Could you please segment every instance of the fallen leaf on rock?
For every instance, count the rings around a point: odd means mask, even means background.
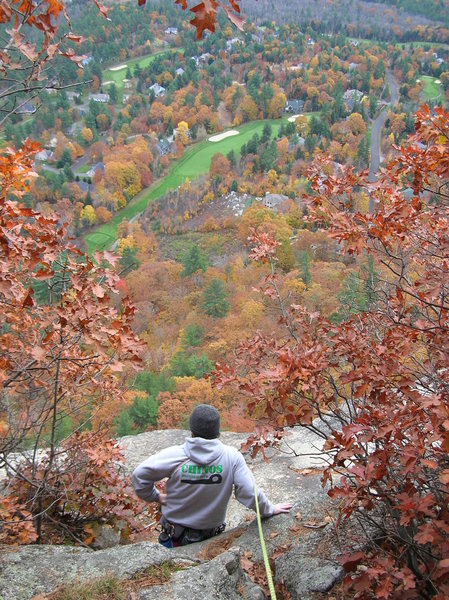
[[[274,531],[269,535],[269,539],[272,539],[278,536],[278,532]]]
[[[322,521],[311,521],[304,523],[302,523],[303,527],[315,529],[318,529],[323,528],[329,524],[332,520],[330,516],[326,516]]]
[[[277,548],[276,548],[270,556],[270,561],[274,561],[281,556],[282,556],[289,550],[291,546],[291,542],[289,542],[281,545]]]
[[[252,568],[254,564],[253,561],[250,560],[252,556],[252,552],[250,551],[244,551],[241,557],[241,563],[242,569],[246,572]]]

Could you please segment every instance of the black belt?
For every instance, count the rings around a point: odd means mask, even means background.
[[[177,542],[181,545],[185,545],[205,540],[215,536],[221,533],[225,530],[226,524],[224,523],[216,527],[207,529],[196,529],[169,522],[164,516],[161,520],[161,525],[163,530],[160,537],[164,536],[165,540],[170,539]]]

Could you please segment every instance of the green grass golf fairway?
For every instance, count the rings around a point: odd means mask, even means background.
[[[167,176],[137,194],[127,206],[114,215],[110,222],[104,224],[85,236],[85,241],[88,253],[91,254],[98,250],[103,250],[109,247],[115,242],[117,226],[123,219],[129,220],[137,214],[144,211],[149,202],[158,199],[168,191],[175,189],[188,178],[192,181],[199,176],[208,172],[213,155],[217,153],[228,154],[232,149],[238,156],[242,145],[247,143],[256,132],[261,137],[265,123],[269,123],[272,128],[272,138],[277,136],[281,123],[287,124],[287,118],[283,117],[282,119],[255,121],[235,127],[241,134],[230,137],[218,142],[212,142],[205,140],[189,147],[185,150],[182,158],[172,163]]]
[[[433,100],[437,100],[441,98],[441,89],[440,84],[434,82],[438,78],[427,76],[421,76],[420,78],[423,85],[423,91],[426,101]]]
[[[167,50],[163,50],[149,55],[127,60],[117,64],[116,67],[123,65],[127,65],[119,70],[112,70],[114,66],[103,71],[102,78],[104,82],[114,82],[120,91],[123,87],[123,80],[126,79],[127,68],[129,67],[132,74],[135,65],[139,64],[140,68],[142,69],[146,67],[158,57],[169,53],[179,51],[176,49],[169,49]]]

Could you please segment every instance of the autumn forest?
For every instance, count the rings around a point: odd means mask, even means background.
[[[448,213],[449,141],[449,18],[447,2],[375,1],[301,2],[298,14],[280,0],[271,13],[266,1],[206,0],[195,6],[188,2],[29,0],[0,0],[0,387],[0,544],[93,544],[97,522],[119,526],[128,543],[142,530],[153,509],[140,503],[116,467],[123,459],[116,439],[157,429],[188,429],[188,415],[199,401],[219,408],[224,430],[250,433],[246,448],[253,456],[278,443],[289,427],[306,427],[322,436],[330,460],[321,477],[340,506],[341,519],[355,519],[371,532],[363,551],[342,557],[346,598],[447,598],[449,593],[449,217]]]

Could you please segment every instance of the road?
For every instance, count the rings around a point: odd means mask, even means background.
[[[381,135],[382,130],[388,117],[388,112],[385,107],[378,116],[373,120],[371,138],[371,160],[368,181],[372,182],[376,181],[380,163],[380,157]],[[386,75],[386,79],[389,86],[391,98],[388,106],[394,106],[398,103],[399,97],[399,86],[390,71],[387,71]],[[369,205],[369,212],[374,212],[374,202],[370,196]]]
[[[373,122],[372,126],[371,143],[371,160],[369,176],[369,181],[375,181],[377,172],[378,172],[380,164],[380,156],[381,134],[382,129],[388,117],[388,112],[385,108]],[[399,99],[399,87],[397,83],[390,72],[386,72],[386,79],[390,89],[391,99],[388,106],[395,106]]]

